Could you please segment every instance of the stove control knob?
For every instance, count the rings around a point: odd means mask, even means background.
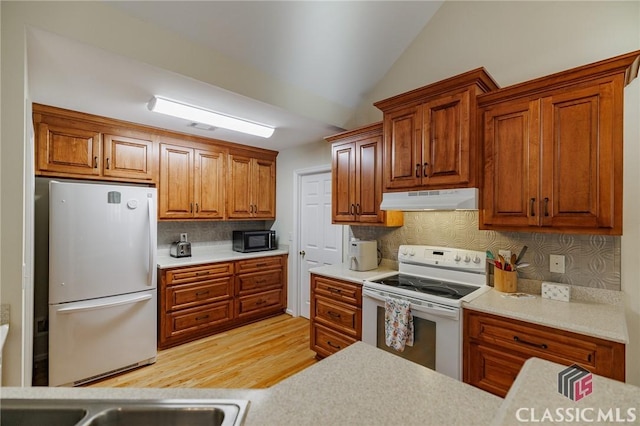
[[[459,262],[461,259],[461,257],[457,252],[454,258],[454,261],[457,262]]]
[[[464,261],[465,263],[469,263],[471,261],[471,257],[469,255],[465,255]]]
[[[409,254],[409,256],[413,256],[415,255],[415,251],[412,249],[410,249]]]
[[[473,262],[477,264],[479,264],[481,260],[479,256],[477,255],[475,255],[474,259],[473,257]]]
[[[406,247],[404,247],[403,249],[402,247],[401,253],[404,257],[405,256],[407,255],[408,251]]]

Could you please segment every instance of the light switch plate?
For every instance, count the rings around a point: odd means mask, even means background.
[[[542,282],[542,292],[541,294],[543,298],[551,299],[556,300],[568,302],[570,301],[570,286],[564,284],[549,282]]]

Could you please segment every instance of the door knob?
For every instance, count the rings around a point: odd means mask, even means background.
[[[302,256],[305,256],[306,252],[303,250],[298,253]]]

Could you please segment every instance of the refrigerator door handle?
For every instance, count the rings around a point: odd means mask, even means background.
[[[155,211],[155,206],[152,197],[148,197],[148,207],[149,229],[149,263],[148,268],[147,283],[149,286],[153,286],[154,269],[156,248],[156,242],[154,237],[156,234]]]
[[[72,307],[59,309],[56,312],[60,314],[70,314],[83,311],[99,309],[109,308],[122,305],[129,304],[137,303],[148,300],[152,298],[152,294],[145,294],[147,295],[137,296],[129,299],[114,301],[116,302],[98,303],[95,304],[76,307]]]

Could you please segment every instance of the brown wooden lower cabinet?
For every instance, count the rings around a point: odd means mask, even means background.
[[[210,335],[254,321],[282,313],[286,309],[287,275],[287,255],[278,255],[228,262],[220,262],[193,266],[164,269],[159,272],[158,347],[163,349]]]
[[[311,274],[311,288],[310,325],[311,329],[310,340],[310,348],[316,352],[318,358],[323,358],[340,350],[361,339],[362,333],[361,285],[318,275]]]
[[[504,398],[525,361],[531,357],[535,357],[566,365],[578,364],[592,373],[622,381],[625,381],[625,348],[624,344],[495,315],[464,309],[463,358],[463,381]]]

